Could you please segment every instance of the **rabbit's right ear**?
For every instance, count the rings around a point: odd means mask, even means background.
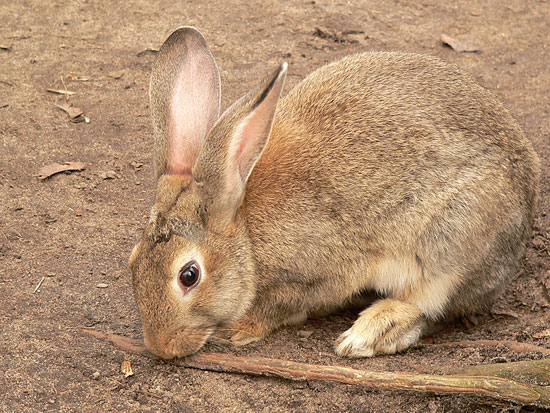
[[[158,179],[162,174],[189,175],[207,134],[219,116],[221,94],[219,73],[214,59],[204,38],[198,30],[192,27],[186,26],[175,30],[162,45],[152,72],[149,91],[155,143],[155,174]]]
[[[202,186],[204,193],[209,199],[211,203],[209,207],[210,216],[216,218],[212,221],[224,228],[233,219],[244,198],[246,183],[256,163],[259,159],[269,139],[276,112],[278,102],[286,79],[287,63],[282,63],[272,75],[265,79],[261,86],[252,90],[232,105],[225,111],[209,133],[192,172],[194,180]]]

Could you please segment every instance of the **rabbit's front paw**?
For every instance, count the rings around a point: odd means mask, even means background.
[[[240,323],[235,324],[220,326],[210,338],[211,341],[223,344],[227,344],[229,342],[236,346],[242,346],[260,340],[263,336],[261,335],[250,326]]]
[[[241,327],[238,332],[234,334],[231,338],[231,342],[236,346],[243,346],[259,340],[264,336],[256,334],[258,333],[248,331],[248,330]]]
[[[238,322],[231,324],[222,326],[217,330],[216,335],[220,337],[229,338],[233,345],[238,346],[242,346],[260,340],[268,334],[270,330],[266,324],[249,315]]]
[[[409,347],[417,342],[424,328],[425,320],[416,306],[405,302],[393,299],[384,299],[377,302],[362,312],[351,328],[344,332],[337,340],[335,344],[335,350],[338,355],[348,357],[371,357],[381,354],[391,354]]]

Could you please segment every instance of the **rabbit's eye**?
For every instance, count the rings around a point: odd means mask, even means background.
[[[180,272],[179,277],[181,282],[184,286],[188,288],[192,286],[197,283],[200,277],[200,270],[198,266],[194,261],[185,265]]]

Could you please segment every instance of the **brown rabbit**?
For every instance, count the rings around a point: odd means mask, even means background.
[[[516,271],[530,233],[539,171],[539,159],[518,125],[503,106],[467,74],[435,58],[416,54],[376,52],[353,55],[316,70],[279,102],[288,66],[284,63],[260,87],[251,91],[219,116],[220,82],[216,64],[202,35],[190,26],[176,30],[162,46],[152,73],[150,91],[155,146],[156,198],[148,224],[129,261],[147,347],[161,357],[185,356],[198,350],[212,334],[233,331],[232,342],[239,345],[261,338],[282,325],[300,322],[312,313],[344,305],[365,290],[373,290],[384,297],[363,311],[351,328],[338,337],[335,349],[340,356],[361,357],[394,353],[417,343],[426,322],[481,310],[503,291]]]

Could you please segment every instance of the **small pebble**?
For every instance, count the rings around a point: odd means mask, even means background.
[[[299,337],[307,339],[308,338],[313,334],[313,331],[299,330],[297,333]]]
[[[93,373],[92,376],[93,379],[96,380],[100,377],[100,373],[101,372],[97,371]]]
[[[95,286],[98,288],[107,288],[108,286],[109,285],[104,283],[100,283]]]
[[[110,170],[110,171],[103,172],[100,176],[103,180],[106,180],[113,179],[117,178],[117,175],[115,171]]]

